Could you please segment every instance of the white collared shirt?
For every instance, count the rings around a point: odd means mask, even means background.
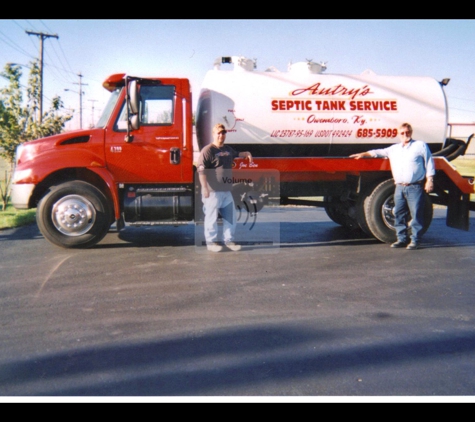
[[[435,176],[435,167],[431,152],[429,148],[425,142],[411,139],[406,146],[402,142],[382,149],[376,149],[368,151],[373,157],[382,157],[389,158],[391,166],[392,173],[395,183],[413,183],[424,180],[427,177]]]

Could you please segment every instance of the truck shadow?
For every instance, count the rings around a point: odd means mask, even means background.
[[[262,239],[272,237],[276,240],[273,247],[278,246],[279,248],[310,247],[332,245],[386,245],[373,237],[368,235],[359,229],[351,229],[338,225],[331,221],[316,221],[312,222],[282,222],[277,225],[273,223],[260,223],[257,228],[262,234]],[[197,228],[192,224],[185,226],[174,227],[166,226],[160,226],[144,228],[128,228],[116,234],[122,243],[118,243],[111,235],[95,247],[97,248],[120,247],[180,246],[195,246],[195,230],[202,230],[202,226]],[[475,218],[470,218],[470,231],[463,231],[446,227],[445,218],[433,218],[430,228],[422,239],[423,247],[432,248],[468,247],[475,246]],[[240,233],[239,226],[236,234],[238,239],[249,252],[253,249],[252,242],[249,242],[242,228]],[[259,241],[259,234],[253,234],[255,240]],[[279,232],[274,234],[277,226]]]
[[[252,243],[258,243],[262,239],[275,238],[279,247],[306,246],[315,246],[322,243],[343,241],[347,244],[365,244],[380,243],[375,239],[370,237],[360,230],[350,230],[330,222],[306,222],[296,223],[282,222],[277,225],[273,223],[261,223],[258,229],[261,234],[252,232],[252,237],[248,237],[244,229],[236,233],[237,242],[243,244],[247,250],[252,249]],[[127,228],[115,234],[124,244],[113,242],[112,233],[102,242],[94,248],[135,247],[166,246],[195,246],[195,230],[202,230],[202,226],[197,228],[193,225],[175,227],[165,226]],[[276,226],[280,233],[275,233]]]
[[[362,230],[345,228],[331,221],[321,220],[309,222],[298,222],[260,223],[255,227],[265,236],[269,237],[269,232],[277,241],[278,247],[283,248],[324,246],[328,244],[360,245],[379,244],[378,240],[365,234]],[[104,239],[91,249],[123,248],[136,247],[174,247],[195,246],[196,230],[202,230],[202,226],[196,227],[194,222],[186,225],[174,226],[166,225],[143,227],[127,227],[119,233],[115,228],[111,229]],[[423,243],[430,248],[443,248],[471,246],[475,246],[475,218],[470,218],[470,228],[468,232],[450,228],[445,225],[445,217],[434,218],[430,227],[423,239]],[[10,241],[32,240],[46,242],[35,223],[14,229],[0,230],[0,243],[4,241]],[[246,240],[246,234],[242,235],[243,229],[241,227],[241,239]],[[252,250],[252,246],[246,246],[247,250]],[[274,233],[277,227],[279,233]],[[242,242],[245,244],[253,242]]]

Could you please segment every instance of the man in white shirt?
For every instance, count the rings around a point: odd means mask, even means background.
[[[392,249],[405,247],[410,250],[418,249],[423,225],[425,199],[424,198],[424,191],[428,193],[433,190],[433,178],[435,174],[435,167],[430,149],[425,142],[412,139],[413,128],[409,123],[403,123],[398,130],[401,142],[382,149],[376,149],[361,153],[350,155],[350,157],[358,159],[366,157],[382,157],[389,158],[393,177],[396,186],[394,196],[395,205],[394,210],[397,241],[391,245]],[[411,219],[410,244],[409,239],[408,224]]]

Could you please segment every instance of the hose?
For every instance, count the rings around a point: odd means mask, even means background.
[[[464,155],[474,134],[471,134],[468,138],[466,142],[462,140],[453,138],[447,138],[446,140],[445,147],[439,151],[433,153],[433,156],[438,157],[443,156],[449,161],[453,160],[460,156]]]

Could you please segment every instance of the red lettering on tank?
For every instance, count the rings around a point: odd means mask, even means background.
[[[295,96],[300,95],[306,93],[310,95],[329,96],[347,96],[354,100],[358,96],[365,96],[371,93],[373,93],[368,85],[365,85],[359,88],[348,88],[340,84],[330,87],[323,87],[319,82],[309,87],[300,89],[293,90],[291,94]]]

